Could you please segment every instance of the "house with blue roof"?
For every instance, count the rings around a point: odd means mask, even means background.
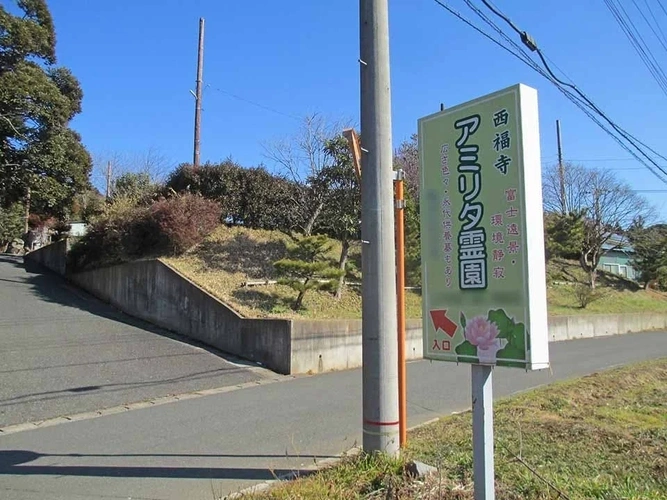
[[[613,237],[602,246],[603,253],[598,265],[598,269],[603,271],[623,277],[628,279],[637,281],[639,278],[639,274],[633,267],[632,262],[634,255],[634,251],[632,247],[626,240],[617,237]]]

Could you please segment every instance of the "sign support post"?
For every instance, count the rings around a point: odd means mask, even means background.
[[[472,388],[473,443],[473,461],[474,495],[475,500],[495,500],[494,475],[494,446],[493,417],[493,391],[492,387],[493,367],[489,365],[472,364],[471,368]]]

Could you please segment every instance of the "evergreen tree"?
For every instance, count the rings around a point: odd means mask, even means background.
[[[66,215],[70,208],[75,194],[89,186],[88,178],[91,168],[91,159],[81,142],[80,136],[69,128],[69,122],[81,111],[82,91],[77,80],[67,68],[56,67],[55,43],[56,37],[52,19],[45,0],[21,0],[16,3],[23,15],[13,15],[0,5],[0,205],[6,207],[25,198],[31,192],[31,211],[44,214]]]
[[[332,266],[326,256],[331,247],[326,236],[322,235],[302,237],[297,243],[288,246],[288,257],[275,262],[274,266],[280,278],[278,283],[286,285],[297,291],[298,295],[292,307],[295,311],[301,309],[306,292],[310,290],[334,290],[338,279],[344,271]]]

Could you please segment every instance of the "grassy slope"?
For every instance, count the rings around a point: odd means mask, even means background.
[[[636,283],[612,274],[602,272],[598,273],[598,293],[601,297],[590,304],[584,310],[579,307],[575,298],[573,285],[565,282],[586,282],[586,275],[577,262],[555,259],[548,264],[547,270],[549,313],[553,315],[563,315],[585,313],[660,312],[667,312],[667,295],[654,291],[644,291]]]
[[[308,317],[328,319],[341,318],[359,318],[361,307],[360,287],[346,286],[341,300],[337,301],[328,292],[308,291],[304,301],[305,310],[297,314],[291,310],[291,304],[296,297],[296,292],[284,285],[267,285],[248,287],[241,286],[246,280],[276,280],[273,262],[285,256],[289,237],[276,231],[249,230],[238,227],[229,228],[221,226],[203,243],[183,257],[163,259],[169,264],[201,286],[227,303],[245,317]],[[414,315],[420,316],[421,303],[418,294],[410,293],[408,299],[408,309]],[[352,268],[361,268],[359,247],[352,247],[350,261]],[[333,265],[337,265],[340,251],[340,243],[333,241],[329,256]],[[361,281],[358,272],[352,271],[347,279],[352,283]]]
[[[251,287],[241,287],[245,280],[276,279],[272,263],[285,256],[287,236],[279,232],[252,230],[236,227],[228,228],[223,226],[218,228],[205,242],[183,257],[164,259],[171,265],[245,316],[260,317],[359,318],[361,313],[360,287],[349,286],[345,288],[343,296],[339,301],[334,300],[329,293],[311,291],[307,293],[304,304],[306,309],[296,314],[289,307],[297,294],[286,286],[274,285]],[[578,307],[571,285],[559,283],[570,281],[585,281],[585,275],[576,263],[565,261],[554,261],[548,265],[548,293],[550,314],[556,315],[590,313],[667,311],[667,296],[653,292],[641,291],[635,283],[601,272],[599,280],[602,297],[584,309]],[[407,318],[421,317],[421,297],[417,292],[409,291],[406,295]],[[357,271],[360,267],[360,247],[352,247],[350,262]],[[338,262],[340,243],[332,242],[330,257],[333,264]],[[356,271],[347,276],[350,282],[360,282],[360,274]]]
[[[559,491],[572,500],[597,499],[667,499],[667,359],[612,370],[525,393],[497,403],[495,410],[496,468],[496,499],[557,499]],[[345,459],[342,464],[306,478],[280,485],[264,493],[246,497],[250,499],[386,499],[390,500],[425,499],[472,499],[471,414],[465,413],[444,418],[410,433],[404,459],[417,459],[439,467],[439,473],[424,482],[410,482],[401,475],[401,461],[364,457]]]

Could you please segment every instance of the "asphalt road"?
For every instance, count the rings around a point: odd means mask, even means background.
[[[112,407],[163,396],[250,382],[265,377],[266,371],[227,361],[217,354],[166,336],[164,332],[132,319],[72,287],[62,278],[39,269],[26,270],[22,258],[0,255],[0,428],[8,425]]]
[[[4,500],[35,500],[110,499],[211,500],[238,489],[311,464],[318,458],[329,457],[349,449],[361,439],[361,370],[352,370],[278,382],[170,404],[35,430],[0,436],[0,497]],[[552,371],[530,372],[498,368],[494,375],[495,396],[500,397],[557,380],[578,376],[621,364],[667,356],[667,334],[654,332],[551,344]],[[470,407],[470,366],[421,361],[409,364],[409,424],[415,425],[445,414]]]

